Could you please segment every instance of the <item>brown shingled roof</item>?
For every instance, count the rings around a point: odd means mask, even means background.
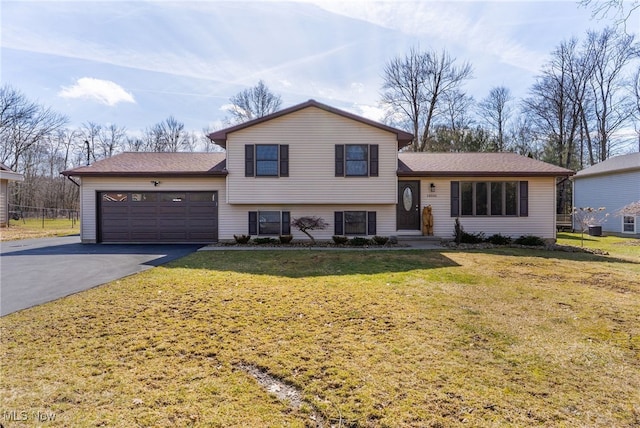
[[[171,175],[192,176],[227,176],[225,153],[174,153],[126,152],[106,159],[100,160],[91,165],[64,171],[60,174],[68,176],[137,176],[144,175],[167,176]]]
[[[213,132],[207,137],[220,146],[226,147],[227,134],[240,130],[295,112],[310,107],[315,107],[337,115],[357,121],[389,132],[396,134],[398,145],[398,150],[410,144],[413,139],[413,134],[407,132],[342,110],[338,109],[311,99],[305,102],[247,122],[228,128]]]
[[[574,175],[573,171],[513,153],[486,153],[399,153],[398,176],[466,176],[479,177],[516,176],[567,176]]]

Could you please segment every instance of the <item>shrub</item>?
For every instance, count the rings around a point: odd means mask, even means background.
[[[313,216],[306,216],[298,218],[294,218],[290,224],[295,227],[310,238],[312,244],[315,244],[315,238],[308,232],[315,230],[323,230],[327,228],[328,224],[321,217]]]
[[[454,239],[457,244],[460,244],[462,241],[462,235],[464,232],[463,226],[461,224],[458,217],[457,219],[457,216],[454,222]]]
[[[530,235],[526,235],[528,236],[522,236],[520,237],[515,240],[515,244],[529,246],[543,246],[545,245],[545,241],[541,238],[536,236]]]
[[[507,245],[511,243],[512,239],[508,236],[504,236],[498,233],[493,235],[486,239],[488,240],[486,241],[494,245]]]
[[[362,246],[370,244],[371,241],[369,239],[362,237],[356,237],[352,238],[348,241],[350,245],[355,246]]]
[[[389,238],[388,237],[378,236],[377,235],[372,238],[372,240],[378,245],[384,246],[389,240]]]
[[[234,235],[234,240],[235,238],[236,243],[241,244],[246,244],[250,241],[251,237],[252,236],[246,235]]]
[[[347,243],[348,242],[348,238],[345,236],[337,236],[333,235],[332,238],[333,242],[338,245],[343,245]]]
[[[279,242],[277,239],[268,237],[264,237],[260,238],[255,238],[253,241],[254,243],[258,245],[271,244],[275,244]]]
[[[291,235],[282,235],[278,237],[281,244],[287,244],[291,242],[293,238],[293,236]]]
[[[485,237],[483,232],[473,233],[468,233],[463,231],[461,234],[460,239],[460,243],[472,244],[476,244],[480,243],[485,242]]]

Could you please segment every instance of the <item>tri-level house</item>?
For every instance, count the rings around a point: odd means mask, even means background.
[[[290,226],[293,218],[305,216],[321,216],[330,226],[314,233],[316,239],[330,239],[333,235],[356,236],[422,235],[425,229],[425,207],[430,206],[432,227],[428,232],[443,238],[452,237],[455,218],[459,217],[466,231],[517,236],[532,234],[548,239],[555,239],[556,178],[570,176],[572,171],[511,153],[403,153],[414,137],[409,133],[311,100],[267,116],[210,134],[209,138],[225,149],[225,153],[125,153],[62,173],[81,180],[81,242],[201,242],[232,241],[235,235],[274,236],[293,234],[294,239],[303,240],[306,236]]]

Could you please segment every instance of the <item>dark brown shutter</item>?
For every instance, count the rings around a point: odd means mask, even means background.
[[[334,235],[338,235],[339,236],[344,234],[344,229],[343,212],[334,212]]]
[[[258,213],[255,211],[250,211],[248,214],[248,231],[249,235],[257,235],[258,233]]]
[[[345,146],[343,145],[335,145],[335,177],[343,177],[344,175]]]
[[[377,145],[369,145],[369,176],[378,176],[379,162],[378,158],[379,146]]]
[[[367,215],[367,234],[370,235],[376,235],[376,212],[368,212]]]
[[[521,217],[528,217],[528,181],[520,181],[519,186],[520,187],[519,192],[519,212]]]
[[[279,145],[279,166],[280,170],[279,172],[279,176],[284,177],[289,177],[289,145]]]
[[[286,211],[282,211],[281,222],[281,234],[284,235],[289,235],[291,232],[290,216],[290,212]]]
[[[245,147],[245,177],[253,177],[255,173],[254,172],[254,144],[246,144]]]
[[[451,217],[459,217],[459,181],[452,181],[450,187],[451,193],[450,200],[451,208],[450,206]]]

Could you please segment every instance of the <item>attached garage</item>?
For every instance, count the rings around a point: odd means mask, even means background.
[[[80,187],[81,239],[82,243],[199,243],[206,244],[218,241],[221,212],[221,200],[224,208],[227,171],[225,153],[166,153],[126,152],[85,166],[62,172]]]
[[[218,231],[217,192],[164,192],[134,191],[122,192],[115,191],[111,192],[99,192],[99,242],[145,242],[172,243],[195,242],[208,243],[218,241]]]

